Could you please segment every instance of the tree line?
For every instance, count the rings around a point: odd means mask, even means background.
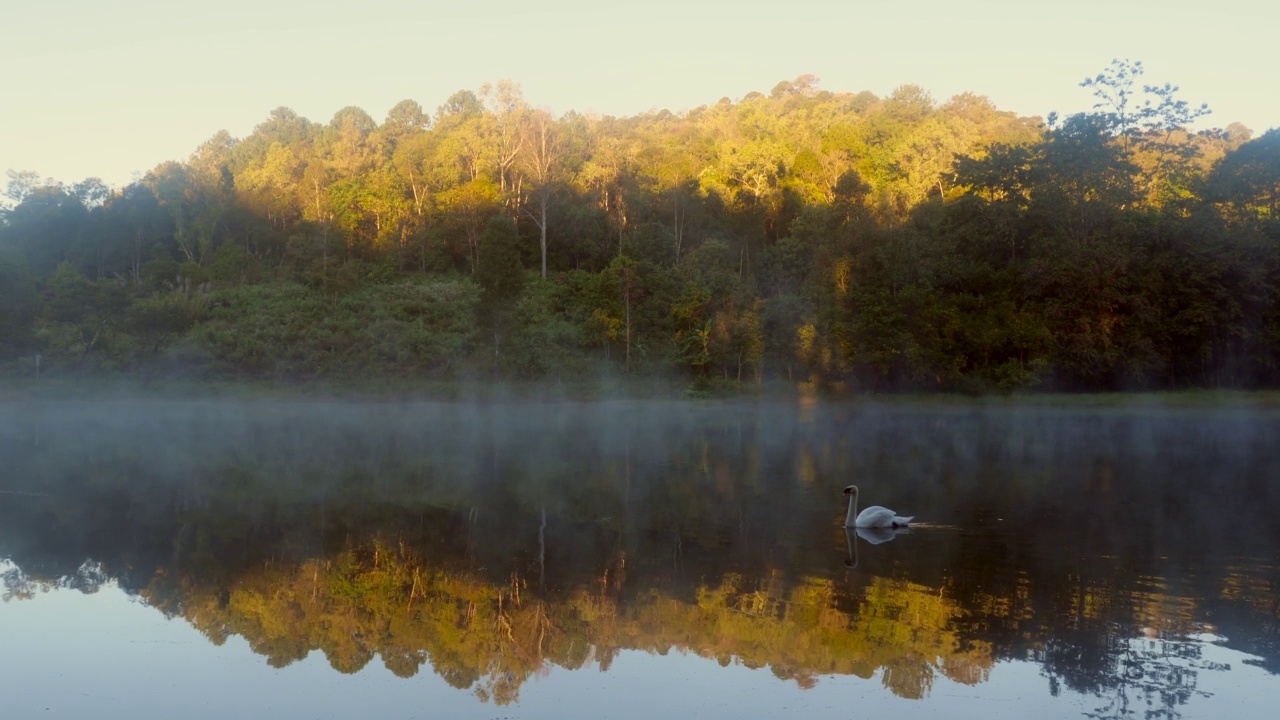
[[[321,124],[279,107],[245,139],[218,132],[183,162],[165,162],[120,190],[91,179],[71,186],[12,170],[0,223],[0,359],[7,374],[110,372],[277,378],[366,376],[568,378],[602,374],[675,375],[701,388],[777,381],[862,390],[1112,389],[1275,385],[1280,354],[1280,131],[1190,130],[1209,109],[1179,99],[1177,86],[1141,85],[1142,63],[1119,60],[1082,84],[1098,99],[1092,111],[1063,118],[1022,118],[968,92],[940,103],[914,85],[883,96],[822,91],[812,75],[682,113],[650,112],[631,117],[556,116],[525,101],[518,85],[505,81],[452,95],[431,115],[412,99],[395,105],[381,124],[360,108],[346,107]]]

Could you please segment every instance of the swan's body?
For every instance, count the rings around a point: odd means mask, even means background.
[[[906,527],[915,516],[898,516],[892,510],[879,506],[872,506],[865,508],[860,514],[857,509],[858,499],[858,488],[853,485],[845,487],[844,492],[849,498],[849,504],[844,527],[867,528],[885,528]]]

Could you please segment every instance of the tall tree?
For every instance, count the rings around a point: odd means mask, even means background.
[[[549,208],[559,180],[563,150],[560,132],[550,114],[544,111],[535,111],[525,129],[528,136],[523,142],[523,165],[531,185],[530,200],[534,208],[525,208],[526,213],[540,230],[541,275],[544,280],[547,276],[548,237],[547,233]]]
[[[1083,80],[1081,86],[1092,90],[1097,101],[1093,107],[1100,112],[1096,115],[1118,138],[1126,159],[1133,162],[1136,156],[1143,156],[1147,167],[1138,183],[1143,197],[1157,205],[1181,195],[1177,189],[1192,171],[1193,162],[1200,153],[1200,148],[1192,139],[1190,128],[1195,121],[1211,112],[1207,104],[1194,106],[1177,96],[1179,88],[1171,84],[1159,85],[1142,85],[1139,95],[1137,83],[1145,71],[1142,61],[1116,60],[1096,76]]]
[[[510,207],[518,208],[520,203],[520,188],[513,172],[527,137],[524,127],[529,111],[518,84],[510,80],[501,80],[494,84],[484,84],[479,95],[485,100],[491,122],[490,139],[496,158],[499,188]]]

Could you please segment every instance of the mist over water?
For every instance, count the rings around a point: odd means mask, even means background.
[[[1041,404],[598,401],[434,403],[414,402],[153,400],[0,404],[0,548],[5,598],[0,617],[71,592],[103,599],[115,591],[136,599],[158,618],[179,618],[217,646],[241,637],[262,669],[308,667],[319,655],[334,672],[366,675],[383,665],[395,683],[434,674],[473,705],[516,704],[538,715],[538,685],[572,669],[597,668],[623,679],[635,650],[673,666],[672,650],[715,660],[727,667],[706,682],[735,677],[731,668],[769,668],[746,681],[773,697],[813,700],[849,679],[872,683],[863,704],[943,701],[941,688],[962,684],[980,710],[1024,667],[1035,670],[1018,695],[1053,716],[1122,716],[1137,709],[1203,718],[1239,699],[1280,688],[1280,520],[1277,516],[1280,412],[1263,408],[1088,407]],[[863,501],[915,516],[920,525],[881,544],[845,532],[842,487],[858,483]],[[647,701],[633,678],[617,690],[639,707]],[[1210,691],[1229,676],[1240,692]]]

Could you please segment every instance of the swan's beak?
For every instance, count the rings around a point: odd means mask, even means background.
[[[847,487],[843,490],[843,494],[848,495],[852,494],[852,489]]]

